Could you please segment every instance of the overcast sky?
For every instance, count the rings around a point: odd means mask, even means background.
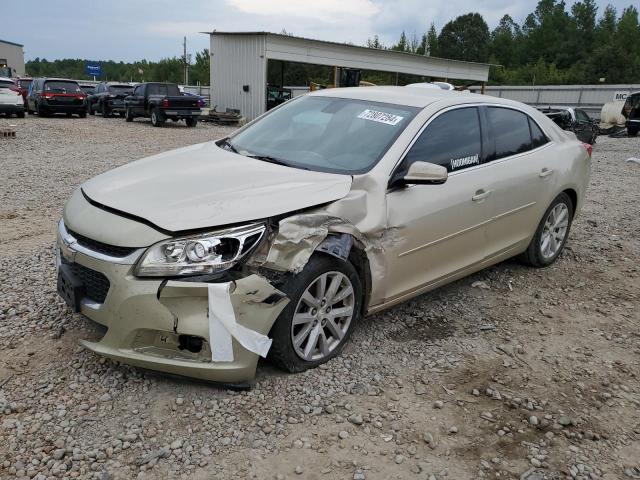
[[[117,60],[130,61],[144,58],[151,60],[182,55],[182,36],[187,36],[188,49],[191,53],[208,47],[208,36],[197,33],[203,31],[263,31],[279,32],[283,29],[295,35],[362,45],[377,32],[385,45],[394,44],[402,30],[421,35],[433,21],[438,29],[458,15],[473,11],[481,13],[492,29],[507,12],[519,23],[535,8],[537,0],[484,0],[480,2],[465,0],[192,0],[114,0],[83,2],[76,0],[62,0],[35,2],[1,0],[3,4],[0,38],[24,44],[26,59],[85,58],[95,60]],[[619,11],[638,0],[597,0],[601,12],[607,3],[612,3]]]

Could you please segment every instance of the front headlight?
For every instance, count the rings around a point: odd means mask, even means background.
[[[163,241],[148,248],[139,261],[135,268],[135,275],[140,276],[175,276],[209,274],[228,269],[235,265],[254,247],[258,244],[266,229],[265,224],[252,224],[219,231]]]

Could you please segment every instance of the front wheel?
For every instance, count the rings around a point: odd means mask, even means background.
[[[563,192],[556,197],[546,211],[527,249],[519,258],[524,263],[538,268],[550,265],[556,260],[565,246],[568,236],[573,218],[574,210],[574,206],[569,196]]]
[[[17,118],[25,118],[25,112],[23,111],[21,112],[16,113]]]
[[[125,111],[125,121],[128,122],[133,122],[134,117],[130,109],[130,108],[127,107]]]
[[[281,313],[271,329],[270,336],[273,341],[268,357],[274,364],[286,371],[299,372],[319,366],[339,354],[348,340],[360,315],[363,295],[360,279],[352,264],[324,254],[313,255],[299,274],[289,276],[280,288],[290,298],[290,302]]]
[[[154,108],[151,113],[151,122],[154,127],[162,127],[164,123],[164,121],[162,118],[160,113],[157,108]]]
[[[186,118],[185,120],[187,127],[196,127],[197,125],[197,119],[195,118],[189,117],[191,118]]]
[[[639,128],[637,127],[633,127],[629,126],[628,128],[627,126],[627,133],[629,137],[635,137],[637,134],[639,130]]]

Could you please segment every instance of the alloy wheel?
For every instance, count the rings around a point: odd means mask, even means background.
[[[298,302],[291,324],[291,340],[296,354],[305,361],[317,361],[328,357],[333,350],[340,345],[349,329],[354,314],[355,296],[353,285],[347,276],[341,272],[331,271],[322,274],[309,284]]]
[[[558,203],[549,213],[545,221],[540,242],[540,249],[542,256],[546,259],[550,259],[557,255],[563,244],[567,234],[569,223],[569,209],[565,203]]]

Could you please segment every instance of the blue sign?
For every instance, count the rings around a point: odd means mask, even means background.
[[[101,66],[100,64],[85,64],[85,73],[90,76],[96,76],[94,77],[100,76],[102,75]]]

